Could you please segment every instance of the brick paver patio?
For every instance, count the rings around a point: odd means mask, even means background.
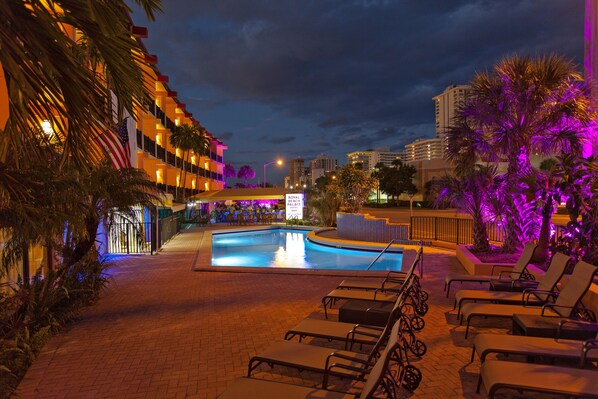
[[[130,256],[117,259],[111,271],[112,281],[97,304],[88,309],[77,322],[50,340],[21,383],[16,398],[215,398],[236,378],[245,375],[249,358],[264,348],[272,341],[282,339],[284,332],[306,316],[321,317],[320,298],[339,282],[339,278],[330,276],[208,272],[192,272],[192,268],[199,258],[198,251],[203,233],[201,228],[184,232],[169,242],[157,256]],[[423,382],[414,393],[402,392],[403,397],[424,398],[480,398],[485,396],[475,394],[479,361],[470,364],[470,343],[464,339],[464,327],[458,327],[452,307],[452,299],[446,299],[442,293],[443,278],[448,272],[462,270],[452,251],[426,248],[424,288],[430,293],[430,310],[425,317],[426,327],[418,336],[429,346],[426,355],[413,363],[423,372]],[[317,377],[304,372],[300,374],[283,368],[275,368],[272,373],[267,366],[261,366],[258,377],[317,385]],[[339,388],[348,382],[337,381]]]

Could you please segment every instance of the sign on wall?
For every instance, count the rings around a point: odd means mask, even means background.
[[[292,219],[303,219],[303,209],[304,205],[303,198],[303,193],[295,193],[293,194],[286,194],[285,197],[286,210],[285,211],[287,220]]]

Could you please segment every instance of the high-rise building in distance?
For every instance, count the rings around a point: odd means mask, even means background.
[[[289,183],[291,187],[302,187],[306,182],[306,177],[304,163],[304,159],[299,157],[290,161],[289,164],[290,169],[289,172]]]
[[[358,151],[347,154],[347,163],[354,165],[360,163],[363,165],[363,170],[370,173],[375,169],[376,164],[381,163],[387,166],[391,166],[393,161],[398,159],[403,160],[403,153],[399,152],[392,152],[388,147],[384,147],[373,150]]]
[[[315,181],[319,178],[329,173],[334,172],[337,168],[338,164],[338,160],[332,157],[322,154],[320,154],[313,159],[310,163],[311,187],[315,186]]]
[[[444,140],[446,131],[451,125],[459,105],[463,103],[467,95],[471,89],[469,85],[449,85],[444,91],[433,98],[435,102],[435,125],[436,137]]]

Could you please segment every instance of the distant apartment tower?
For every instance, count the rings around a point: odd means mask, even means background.
[[[438,138],[434,138],[430,139],[419,139],[405,146],[405,159],[407,162],[414,161],[419,161],[443,158],[443,153],[444,143],[442,139]]]
[[[446,135],[445,132],[451,126],[453,119],[460,104],[462,104],[471,89],[469,85],[450,85],[440,94],[432,98],[435,102],[435,129],[437,138],[444,139]]]
[[[360,162],[363,166],[363,169],[369,173],[373,172],[377,163],[382,163],[386,166],[391,166],[393,161],[397,159],[402,160],[403,158],[403,153],[399,152],[391,152],[389,148],[384,147],[379,149],[354,152],[347,154],[347,163],[354,165]]]
[[[297,187],[302,186],[306,183],[306,177],[304,163],[304,159],[299,157],[290,161],[289,181],[289,185],[293,187]]]
[[[310,163],[310,167],[311,183],[312,187],[315,186],[315,181],[319,178],[329,173],[334,172],[337,168],[338,164],[338,160],[332,157],[322,154],[320,154],[313,159]]]

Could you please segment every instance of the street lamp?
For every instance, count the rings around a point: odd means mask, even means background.
[[[274,161],[267,163],[266,162],[263,166],[263,188],[267,187],[266,186],[266,167],[269,165],[276,164],[280,166],[283,164],[283,161],[279,159],[279,160]]]

